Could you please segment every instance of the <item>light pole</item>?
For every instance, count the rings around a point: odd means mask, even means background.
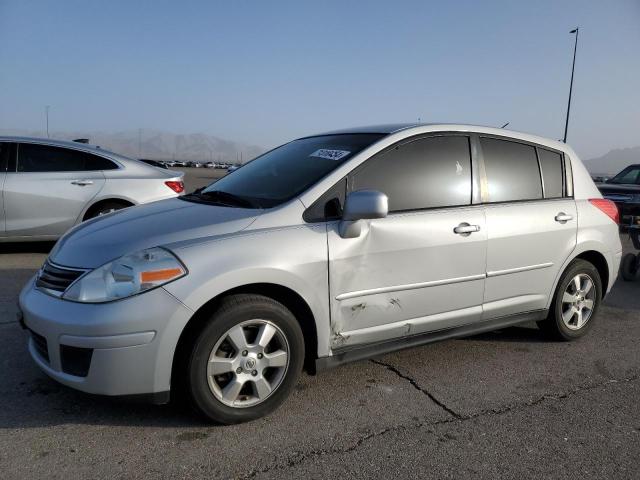
[[[49,111],[50,107],[51,106],[47,105],[45,107],[46,126],[47,139],[48,138],[50,138],[49,133]]]
[[[575,63],[577,47],[578,37],[579,31],[579,27],[576,27],[574,30],[570,31],[571,35],[575,33],[575,40],[573,58],[571,77],[569,95],[564,134],[563,141],[566,144],[568,126],[570,111],[572,93],[572,89],[574,76]]]

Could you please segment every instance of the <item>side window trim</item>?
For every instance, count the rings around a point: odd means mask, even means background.
[[[566,192],[566,198],[574,198],[573,180],[573,176],[571,158],[562,152],[562,156],[564,164],[564,169],[566,184],[565,182]]]
[[[542,196],[542,200],[546,199],[547,198],[545,188],[544,174],[540,157],[539,147],[537,145],[535,148],[535,153],[537,161],[540,180],[541,182]]]

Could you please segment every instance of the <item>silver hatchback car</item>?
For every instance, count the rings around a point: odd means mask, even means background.
[[[289,394],[304,366],[312,371],[408,347],[534,321],[553,338],[572,340],[585,334],[593,324],[601,302],[616,278],[621,256],[615,204],[603,199],[575,152],[566,144],[512,131],[441,123],[437,125],[391,125],[345,130],[298,139],[268,152],[197,193],[122,211],[80,224],[60,239],[39,273],[23,288],[20,298],[24,326],[30,330],[29,351],[40,368],[61,383],[86,392],[109,395],[148,395],[157,402],[167,402],[170,393],[186,392],[197,409],[215,422],[228,424],[254,419],[273,411]]]
[[[130,206],[178,196],[184,189],[182,173],[160,169],[88,144],[22,137],[0,137],[0,241],[27,241],[56,239],[74,225],[88,219]]]

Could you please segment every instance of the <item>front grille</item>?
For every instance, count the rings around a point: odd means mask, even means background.
[[[93,349],[87,348],[74,347],[66,345],[61,345],[60,348],[61,366],[64,373],[80,377],[87,377],[91,362],[93,351]]]
[[[49,360],[48,346],[46,338],[32,331],[30,331],[34,347],[39,356],[45,360],[48,364]]]
[[[39,273],[36,282],[36,287],[63,293],[77,278],[78,278],[86,271],[84,270],[66,268],[55,266],[48,261],[46,261]]]

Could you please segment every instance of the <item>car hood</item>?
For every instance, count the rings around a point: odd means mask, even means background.
[[[170,199],[129,208],[82,223],[71,230],[60,239],[50,254],[49,259],[58,265],[82,268],[95,268],[121,256],[146,248],[193,239],[213,237],[236,232],[247,228],[259,214],[261,210],[228,207],[198,203],[177,199]]]

